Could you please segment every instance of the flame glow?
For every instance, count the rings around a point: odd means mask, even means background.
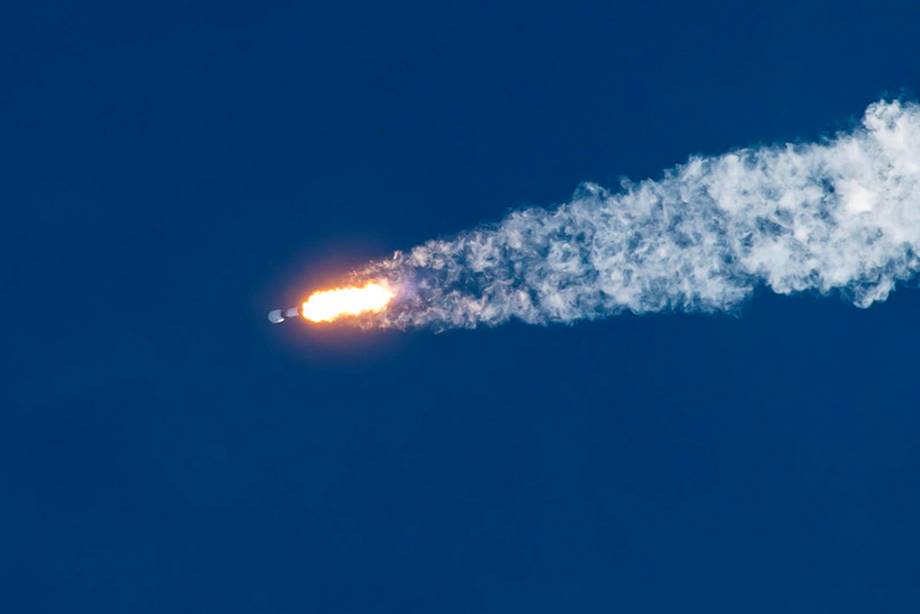
[[[305,319],[314,322],[330,322],[340,317],[361,315],[362,314],[382,311],[395,295],[386,283],[371,282],[361,287],[347,287],[315,292],[309,296],[302,306],[302,314]]]

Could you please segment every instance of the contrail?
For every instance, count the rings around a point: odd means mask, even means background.
[[[615,192],[589,182],[579,187],[572,200],[553,209],[532,208],[513,212],[497,224],[484,226],[444,240],[433,240],[375,263],[353,274],[354,283],[381,283],[396,290],[389,306],[358,319],[361,326],[449,328],[499,324],[515,318],[532,324],[561,323],[604,317],[627,311],[639,314],[667,310],[712,311],[732,310],[763,285],[780,294],[808,291],[839,294],[862,308],[885,299],[899,281],[911,279],[920,267],[920,107],[911,103],[879,101],[867,107],[860,126],[817,143],[747,148],[714,157],[695,157],[664,173],[663,179],[628,183]]]

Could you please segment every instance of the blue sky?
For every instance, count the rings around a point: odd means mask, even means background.
[[[643,612],[910,611],[919,600],[920,422],[914,386],[919,294],[907,287],[866,311],[835,298],[775,296],[763,288],[733,315],[628,315],[568,326],[509,325],[468,331],[365,332],[268,325],[265,312],[374,258],[503,217],[512,209],[566,202],[580,182],[654,178],[694,154],[715,155],[739,146],[816,140],[855,125],[868,104],[885,96],[915,99],[920,77],[920,16],[912,3],[767,3],[755,8],[731,3],[352,3],[347,5],[162,3],[148,8],[65,2],[31,2],[2,20],[0,125],[7,366],[0,421],[0,604],[14,612]]]

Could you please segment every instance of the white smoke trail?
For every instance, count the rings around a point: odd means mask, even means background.
[[[643,313],[672,309],[699,311],[727,310],[736,306],[762,284],[781,294],[812,290],[825,294],[836,290],[862,308],[885,299],[898,281],[910,279],[920,267],[920,110],[918,105],[883,101],[868,106],[860,127],[820,143],[743,149],[716,157],[695,157],[666,173],[661,180],[624,185],[617,194],[590,183],[579,188],[572,201],[552,210],[530,209],[515,212],[496,225],[474,229],[447,240],[433,240],[355,273],[358,279],[385,278],[401,291],[393,307],[369,320],[368,325],[401,328],[423,326],[442,328],[500,324],[514,317],[530,323],[568,322],[626,311]]]

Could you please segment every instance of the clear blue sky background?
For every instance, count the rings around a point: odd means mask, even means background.
[[[693,154],[715,154],[737,146],[814,138],[853,126],[867,104],[883,96],[914,96],[920,83],[920,14],[914,2],[624,3],[389,2],[385,3],[98,3],[34,0],[0,18],[0,151],[4,370],[0,412],[0,612],[264,613],[912,612],[920,602],[920,409],[916,400],[919,292],[901,288],[888,302],[863,311],[836,299],[775,297],[762,290],[737,316],[664,315],[541,328],[522,325],[442,334],[333,332],[267,324],[265,312],[371,258],[501,217],[512,207],[563,202],[580,182],[651,178]]]

